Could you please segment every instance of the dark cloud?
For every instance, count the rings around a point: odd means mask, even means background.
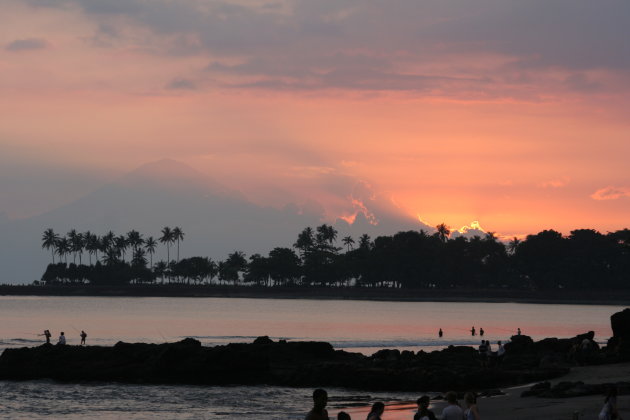
[[[192,81],[187,79],[178,78],[171,81],[166,85],[166,89],[171,90],[195,90],[197,89],[197,85]]]
[[[37,38],[28,38],[26,39],[21,39],[15,40],[6,45],[5,49],[9,51],[21,51],[36,50],[45,49],[48,47],[48,43],[45,40]]]
[[[454,92],[496,94],[499,90],[490,85],[504,80],[504,87],[516,83],[530,87],[527,72],[542,69],[563,69],[571,75],[567,81],[553,80],[543,86],[582,91],[596,91],[601,88],[597,81],[579,77],[580,72],[593,69],[630,71],[630,46],[629,39],[630,2],[619,0],[559,0],[551,2],[544,0],[445,0],[441,1],[393,0],[386,2],[355,0],[291,0],[285,3],[205,1],[195,0],[168,1],[118,0],[61,0],[57,2],[39,2],[31,0],[32,4],[78,5],[86,13],[98,20],[107,21],[113,16],[125,17],[121,21],[139,24],[164,37],[160,46],[165,54],[206,54],[214,58],[207,71],[225,75],[250,77],[235,86],[271,89],[321,89],[326,87],[368,90],[410,90],[442,95]],[[439,75],[417,70],[418,66],[442,62],[447,70]],[[511,68],[502,64],[482,63],[490,55],[499,55],[511,60]],[[471,66],[462,63],[447,65],[451,57],[470,57]]]

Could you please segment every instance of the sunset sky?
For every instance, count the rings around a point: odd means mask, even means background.
[[[630,2],[624,0],[385,0],[267,0],[212,1],[204,0],[2,0],[0,16],[0,213],[11,219],[32,216],[67,203],[148,162],[169,158],[182,162],[243,193],[255,203],[280,207],[287,203],[314,200],[323,205],[330,220],[385,208],[433,226],[443,222],[456,229],[477,220],[484,229],[506,237],[553,229],[566,233],[575,228],[594,228],[604,232],[630,227]]]

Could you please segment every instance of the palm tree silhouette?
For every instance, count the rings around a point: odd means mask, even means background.
[[[140,246],[144,244],[144,240],[139,232],[135,231],[136,230],[131,230],[131,231],[127,233],[127,240],[128,244],[132,246],[135,253],[138,250]]]
[[[508,244],[508,250],[512,255],[514,254],[521,243],[521,241],[519,238],[515,237],[513,237],[513,238]]]
[[[170,245],[173,240],[173,231],[169,228],[171,227],[164,227],[161,231],[162,235],[159,239],[160,242],[166,244],[167,250],[167,262],[170,262]]]
[[[114,246],[117,250],[117,254],[122,256],[122,261],[125,262],[125,251],[129,244],[125,236],[121,235],[119,236],[114,238]]]
[[[347,247],[347,248],[348,253],[355,242],[353,238],[351,236],[347,236],[343,238],[342,241]]]
[[[60,257],[60,260],[65,257],[65,261],[67,264],[67,255],[70,251],[71,248],[68,239],[65,237],[61,237],[57,242],[56,246],[57,248],[57,252]]]
[[[155,240],[152,236],[149,236],[145,241],[144,245],[147,252],[150,256],[150,266],[153,267],[152,258],[152,257],[155,252],[157,246],[157,242]]]
[[[69,244],[70,249],[73,254],[73,261],[76,265],[76,258],[77,254],[82,247],[82,239],[75,229],[72,229],[68,232],[67,237]]]
[[[177,260],[179,263],[179,254],[180,240],[183,241],[184,235],[184,234],[181,228],[176,226],[172,231],[172,237],[173,241],[177,241]]]
[[[436,233],[438,237],[441,241],[445,243],[448,239],[448,235],[449,236],[451,232],[449,227],[443,223],[440,224],[436,226],[437,231]]]
[[[42,248],[51,250],[52,258],[52,263],[55,263],[54,257],[56,249],[57,242],[59,241],[60,237],[54,232],[52,228],[48,228],[44,233],[42,237]]]

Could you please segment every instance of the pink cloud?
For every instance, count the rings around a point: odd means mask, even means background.
[[[600,189],[593,193],[590,197],[595,200],[616,200],[625,197],[630,197],[630,188],[624,187],[619,187],[607,186],[607,187]]]

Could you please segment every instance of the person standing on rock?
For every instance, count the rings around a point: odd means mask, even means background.
[[[497,361],[497,365],[501,365],[503,358],[505,354],[505,349],[501,341],[498,341],[497,357],[496,360]]]
[[[305,420],[329,420],[328,413],[325,407],[326,407],[328,398],[327,392],[323,389],[319,388],[314,390],[313,394],[313,398],[314,404],[313,409],[309,412],[305,418]]]
[[[65,345],[66,343],[66,338],[64,334],[64,332],[61,332],[59,337],[57,345]]]
[[[417,403],[418,409],[417,413],[414,416],[414,420],[437,420],[434,412],[428,409],[430,402],[430,398],[426,395],[417,399]]]
[[[465,412],[465,420],[479,420],[481,419],[477,408],[476,399],[475,395],[471,392],[467,392],[464,397],[464,400],[466,404],[467,408]]]
[[[462,420],[464,417],[463,411],[457,401],[457,395],[454,391],[450,391],[444,396],[447,402],[447,406],[443,409],[442,414],[442,420]]]
[[[86,343],[86,339],[87,335],[83,329],[80,334],[81,340],[80,344],[83,345],[87,344]]]
[[[49,344],[50,344],[51,333],[50,332],[48,329],[46,329],[43,334],[44,335],[46,339],[46,343]]]

